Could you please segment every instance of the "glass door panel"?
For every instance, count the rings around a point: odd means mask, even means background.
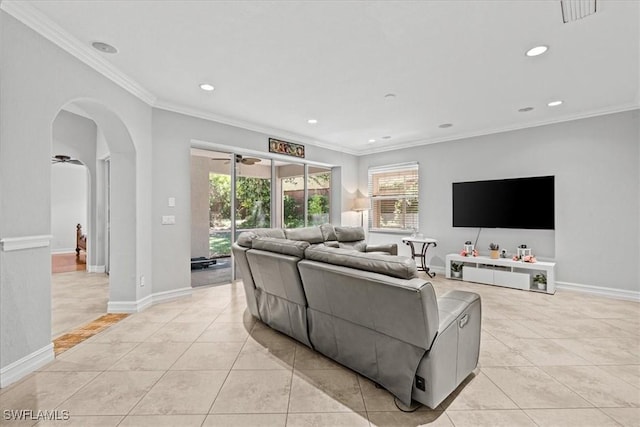
[[[236,238],[239,233],[246,229],[261,228],[267,228],[271,227],[271,160],[257,157],[236,155],[235,160],[236,175],[235,188],[236,195],[235,200],[235,222]]]
[[[330,203],[331,181],[331,169],[311,166],[308,167],[307,184],[308,199],[307,202],[307,226],[318,225],[330,222]]]
[[[280,209],[279,226],[285,228],[299,228],[305,226],[305,192],[304,165],[300,164],[278,162],[276,167],[277,191],[279,198],[277,205]]]

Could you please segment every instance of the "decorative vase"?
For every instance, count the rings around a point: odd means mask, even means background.
[[[460,271],[452,271],[452,277],[457,278],[461,278],[462,276],[462,272]]]
[[[541,282],[536,282],[537,288],[540,290],[544,290],[545,288],[545,284]]]
[[[499,250],[490,250],[490,258],[493,259],[499,259],[500,255],[500,254]]]

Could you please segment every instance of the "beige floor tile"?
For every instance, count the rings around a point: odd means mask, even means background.
[[[601,410],[611,417],[616,421],[622,425],[626,427],[636,427],[640,426],[640,408],[603,408]]]
[[[394,402],[394,396],[385,389],[376,387],[375,383],[368,379],[358,375],[358,379],[365,406],[367,412],[390,412],[399,411]]]
[[[285,427],[287,418],[287,414],[281,414],[209,414],[201,427],[244,427],[248,426],[257,427]]]
[[[636,387],[640,388],[640,365],[604,365],[598,367],[601,369]]]
[[[640,364],[640,345],[635,339],[617,338],[582,338],[580,339],[557,339],[551,340],[554,342],[574,353],[578,354],[585,359],[597,365],[625,365]]]
[[[187,349],[191,345],[188,343],[145,342],[140,344],[114,364],[109,370],[120,371],[126,371],[145,370],[154,371],[159,370],[163,371],[169,369]]]
[[[346,412],[348,413],[288,413],[286,427],[369,427],[369,422],[366,413]]]
[[[265,347],[264,345],[251,341],[247,341],[240,352],[233,366],[233,370],[269,370],[278,369],[291,370],[294,362],[296,344],[293,342],[288,342],[284,344],[274,345]]]
[[[522,410],[486,410],[484,411],[447,411],[446,413],[456,427],[523,427],[528,426],[535,427],[536,425]]]
[[[483,368],[482,372],[521,408],[575,408],[591,406],[588,402],[537,367],[494,367],[490,368]]]
[[[541,368],[547,373],[570,388],[595,406],[600,407],[636,407],[640,406],[640,389],[621,381],[616,377],[595,366],[565,366],[563,367],[547,367]]]
[[[373,412],[368,414],[371,427],[414,427],[418,426],[441,427],[454,427],[448,416],[443,411],[418,411],[411,413],[405,413],[396,410],[395,412]]]
[[[447,410],[474,410],[497,409],[517,409],[516,404],[505,394],[484,374],[481,371],[479,374],[467,380],[443,402],[442,406]]]
[[[485,319],[482,324],[482,328],[502,342],[503,339],[524,338],[542,338],[541,335],[528,328],[514,322],[505,321],[500,319]]]
[[[358,412],[365,411],[363,398],[356,375],[352,372],[344,369],[336,370],[296,370],[293,377],[289,407],[289,413],[336,412]]]
[[[598,409],[529,409],[525,411],[530,418],[540,427],[616,427],[620,425],[610,417]]]
[[[191,343],[195,341],[210,324],[212,322],[199,322],[195,323],[179,322],[170,322],[161,327],[158,331],[145,340],[148,342],[187,342]]]
[[[211,323],[219,316],[222,310],[216,310],[212,308],[208,307],[198,307],[196,308],[188,308],[183,311],[171,320],[172,323],[192,323],[207,322]]]
[[[13,386],[1,396],[1,410],[52,410],[56,408],[72,395],[95,378],[99,374],[96,372],[37,372]],[[63,409],[70,409],[65,406]]]
[[[96,343],[90,342],[81,346],[77,346],[59,355],[54,362],[47,365],[43,370],[50,371],[104,371],[113,365],[122,357],[132,350],[138,343],[113,343],[109,344],[103,343]]]
[[[233,365],[243,345],[241,342],[221,342],[217,343],[195,343],[190,346],[175,363],[170,370],[229,370]]]
[[[161,415],[174,414],[207,414],[227,375],[228,371],[168,371],[151,389],[131,412],[132,415],[155,414]]]
[[[339,369],[340,365],[336,362],[321,354],[309,348],[302,344],[297,344],[296,346],[295,353],[294,368],[302,370],[311,369]]]
[[[231,370],[211,409],[210,413],[286,413],[290,394],[292,372],[283,370],[269,370],[237,371]]]
[[[244,343],[249,335],[243,323],[225,323],[213,322],[208,328],[204,330],[202,334],[197,338],[196,342],[239,342]]]
[[[115,325],[101,332],[92,338],[91,342],[100,343],[135,342],[143,342],[150,336],[159,330],[165,323],[155,322],[128,322],[129,318],[127,318]]]
[[[521,339],[505,339],[505,344],[517,352],[536,366],[550,366],[573,365],[589,365],[593,364],[583,358],[560,345],[548,339]]]
[[[124,417],[122,416],[74,416],[70,414],[69,420],[57,420],[41,421],[36,424],[37,427],[114,427],[119,426]]]
[[[206,415],[186,415],[144,415],[140,416],[136,415],[130,415],[126,417],[118,427],[174,427],[178,426],[183,427],[200,427],[205,419]]]
[[[80,415],[126,415],[151,388],[164,373],[157,371],[129,372],[107,371],[101,374],[62,404],[71,414]]]
[[[634,317],[619,319],[601,319],[602,322],[609,324],[621,330],[625,331],[629,333],[633,336],[638,337],[638,331],[640,328],[640,314],[636,314],[636,316]],[[636,308],[636,312],[640,312],[640,307]]]
[[[509,347],[496,339],[485,339],[481,341],[480,348],[479,367],[502,366],[531,366],[532,364],[529,360],[525,359],[517,350]]]

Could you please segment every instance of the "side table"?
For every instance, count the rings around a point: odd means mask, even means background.
[[[420,237],[416,237],[412,236],[402,238],[402,242],[410,246],[412,259],[416,260],[419,257],[421,265],[418,265],[418,270],[423,271],[431,278],[435,277],[435,272],[430,272],[430,268],[427,266],[426,259],[426,254],[427,250],[430,246],[437,247],[437,240],[432,238]],[[415,249],[418,248],[418,251]]]

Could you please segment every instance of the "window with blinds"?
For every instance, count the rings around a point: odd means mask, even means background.
[[[419,186],[418,163],[410,163],[409,164],[393,165],[382,167],[370,168],[368,173],[369,195],[371,202],[371,213],[369,217],[369,227],[373,230],[403,230],[418,229]]]

